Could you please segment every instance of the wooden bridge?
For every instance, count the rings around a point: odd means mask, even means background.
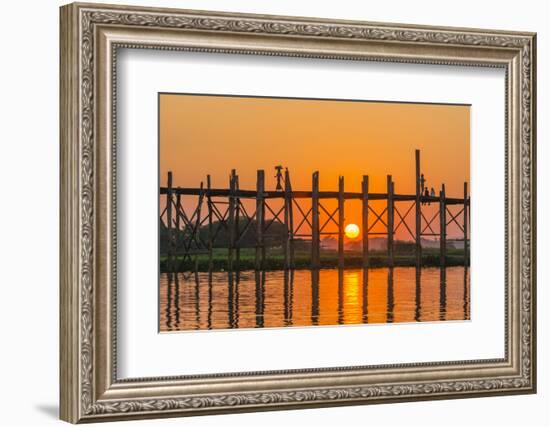
[[[313,172],[311,191],[299,191],[292,188],[290,173],[287,169],[278,177],[277,190],[265,189],[265,170],[257,170],[256,190],[247,190],[239,188],[239,177],[234,169],[229,176],[229,188],[212,188],[210,175],[206,176],[206,187],[202,181],[198,188],[182,188],[173,186],[172,172],[168,172],[166,187],[160,187],[160,195],[165,199],[164,208],[160,215],[160,225],[167,230],[167,265],[169,271],[179,271],[179,265],[185,261],[197,262],[198,256],[202,254],[208,255],[210,271],[213,266],[213,252],[220,230],[224,229],[229,235],[227,258],[228,271],[238,270],[243,239],[246,233],[253,232],[255,240],[255,270],[264,270],[266,255],[266,237],[271,226],[276,222],[284,226],[285,235],[281,242],[284,254],[284,269],[295,269],[295,243],[299,240],[309,240],[311,244],[311,269],[318,269],[321,265],[321,235],[337,235],[338,268],[344,268],[345,208],[346,201],[357,200],[361,202],[362,220],[362,267],[369,267],[369,238],[383,236],[387,237],[387,265],[393,267],[395,263],[395,234],[402,226],[415,243],[415,263],[418,268],[422,265],[422,237],[439,237],[439,257],[441,267],[445,267],[447,255],[447,227],[454,223],[461,232],[460,239],[464,246],[464,264],[468,265],[469,241],[468,228],[470,200],[466,181],[462,197],[448,197],[443,183],[437,196],[423,194],[423,179],[420,162],[420,150],[415,151],[415,194],[397,194],[391,174],[387,176],[387,191],[383,193],[369,193],[369,175],[364,175],[362,179],[361,192],[345,192],[344,177],[339,177],[337,191],[319,191],[319,172]],[[193,212],[187,214],[181,201],[184,196],[196,196]],[[434,214],[426,216],[422,205],[435,204],[439,207]],[[255,212],[249,213],[243,201],[248,199],[255,202]],[[386,201],[384,209],[377,211],[371,204],[375,201]],[[337,201],[336,209],[327,209],[327,200]],[[414,228],[407,223],[407,218],[414,211]],[[208,230],[207,237],[202,237],[199,230],[206,226]],[[281,208],[274,208],[274,200],[283,201]],[[327,231],[330,224],[338,227],[336,232]],[[374,226],[379,228],[383,225],[383,231],[374,232]],[[304,208],[304,201],[310,202]]]

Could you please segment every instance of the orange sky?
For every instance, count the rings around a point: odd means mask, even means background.
[[[165,187],[167,171],[173,171],[174,186],[199,187],[201,180],[205,182],[207,173],[211,175],[213,187],[226,189],[231,168],[237,170],[241,189],[255,189],[256,169],[266,169],[266,189],[275,189],[274,166],[280,164],[290,169],[293,190],[311,190],[311,176],[314,171],[320,171],[320,190],[337,190],[339,174],[345,177],[345,191],[360,191],[362,175],[369,174],[370,192],[386,192],[386,174],[392,174],[396,193],[414,194],[414,149],[420,149],[422,170],[427,180],[427,185],[439,191],[442,182],[446,184],[447,197],[462,197],[464,182],[469,180],[470,107],[461,105],[419,104],[322,100],[160,94],[160,184]],[[346,202],[346,223],[353,222],[360,224],[360,203]]]

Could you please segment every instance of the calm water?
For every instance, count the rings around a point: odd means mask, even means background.
[[[469,271],[463,267],[429,268],[399,267],[401,268],[351,269],[340,270],[332,269],[313,271],[307,270],[258,272],[248,271],[230,274],[226,272],[200,272],[196,274],[162,274],[160,281],[160,331],[180,331],[184,330],[302,326],[425,321],[469,320]]]

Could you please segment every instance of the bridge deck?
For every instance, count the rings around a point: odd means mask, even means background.
[[[232,192],[230,189],[220,189],[182,188],[176,187],[172,189],[172,194],[177,195],[182,195],[212,197],[227,197],[231,196],[243,199],[256,199],[258,194],[256,190],[236,190]],[[285,199],[285,191],[266,191],[262,194],[264,199]],[[303,199],[312,198],[313,191],[291,191],[291,198],[298,199]],[[336,199],[340,196],[338,191],[319,191],[317,196],[321,199]],[[362,200],[364,194],[360,192],[343,192],[343,198],[347,200]],[[415,201],[417,195],[397,194],[392,195],[394,201]],[[388,194],[386,193],[368,193],[368,200],[388,200]],[[459,204],[464,204],[464,198],[450,198],[446,197],[444,202],[448,205]],[[421,196],[421,202],[432,202],[437,203],[441,200],[439,196]],[[160,194],[164,195],[168,193],[168,187],[160,187]],[[469,205],[469,197],[467,202]]]

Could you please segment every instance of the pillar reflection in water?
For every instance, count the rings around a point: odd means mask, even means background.
[[[292,326],[293,311],[294,285],[294,270],[285,269],[284,272],[284,326]]]
[[[343,324],[344,322],[344,270],[342,269],[338,269],[338,324]]]
[[[421,268],[417,267],[415,267],[415,321],[420,323],[421,319],[421,295],[422,297],[421,288]]]
[[[257,271],[253,274],[255,275],[256,293],[256,308],[255,312],[256,316],[256,327],[259,328],[264,327],[264,317],[265,303],[264,299],[265,295],[265,285],[266,271]]]
[[[464,319],[470,319],[470,315],[469,308],[470,307],[469,300],[469,288],[468,271],[468,267],[464,267],[463,280],[463,296],[464,294],[463,302],[463,307]]]
[[[446,280],[446,270],[443,266],[440,269],[440,306],[439,308],[440,320],[445,320],[446,318],[447,291]]]
[[[239,273],[228,272],[228,322],[230,328],[239,328],[239,285],[240,277]]]
[[[167,285],[167,302],[165,310],[166,324],[166,328],[169,330],[176,330],[176,331],[180,329],[180,306],[179,302],[180,294],[180,289],[179,278],[177,274],[171,273],[167,273],[168,284]]]
[[[212,329],[212,325],[213,295],[213,286],[212,279],[213,281],[212,271],[208,271],[207,294],[207,329]]]
[[[194,289],[195,311],[195,321],[196,329],[200,329],[200,318],[201,314],[200,309],[200,281],[199,276],[197,272],[196,271],[193,277],[194,277],[195,289]],[[179,301],[179,298],[175,299]]]
[[[311,272],[311,321],[312,325],[319,325],[319,285],[320,271],[317,269],[312,269]]]
[[[175,330],[179,330],[180,326],[180,310],[181,310],[179,302],[180,298],[180,282],[178,274],[174,274],[174,301],[176,302],[174,312],[174,318],[175,322],[174,327]]]
[[[394,282],[393,284],[394,278],[394,267],[390,267],[388,270],[388,278],[387,287],[388,285],[387,294],[387,323],[392,323],[394,320]]]
[[[469,268],[461,266],[443,269],[406,267],[359,269],[333,269],[229,272],[199,272],[195,274],[162,274],[160,280],[160,331],[210,329],[280,327],[423,321],[456,320],[466,320],[470,317],[469,288]]]
[[[174,274],[170,273],[167,273],[168,280],[167,289],[167,302],[165,311],[166,325],[166,329],[170,331],[174,330],[173,329],[171,312],[173,303],[173,295],[172,297],[173,289],[173,278]]]
[[[363,323],[368,323],[368,290],[369,274],[369,270],[365,267],[362,271],[363,282],[362,283],[362,319]]]

